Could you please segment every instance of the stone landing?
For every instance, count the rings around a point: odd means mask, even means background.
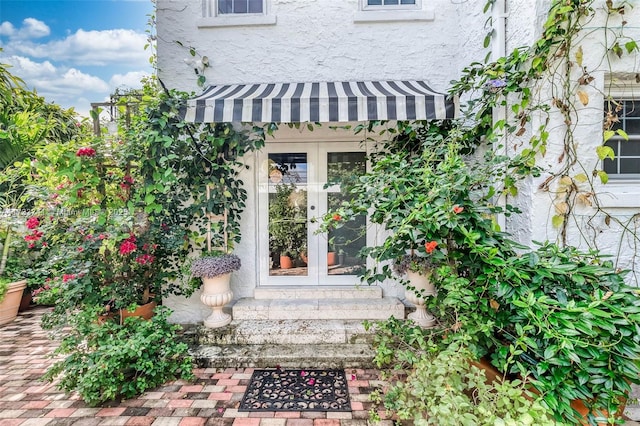
[[[363,325],[364,320],[383,320],[392,317],[405,318],[405,306],[398,298],[384,297],[379,287],[317,287],[300,289],[280,288],[256,289],[254,298],[239,299],[232,307],[233,320],[228,326],[212,330],[201,325],[188,327],[184,333],[191,345],[191,352],[199,366],[222,368],[271,368],[279,366],[285,368],[372,368],[374,352],[370,344],[373,336]]]

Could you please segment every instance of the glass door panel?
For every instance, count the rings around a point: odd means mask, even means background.
[[[307,153],[303,152],[288,153],[269,153],[267,162],[268,210],[268,230],[269,276],[308,276],[308,232],[307,201],[308,179],[308,162]]]
[[[360,150],[358,143],[333,142],[321,143],[287,143],[268,144],[258,155],[259,166],[258,179],[258,257],[260,285],[290,286],[313,285],[353,285],[359,282],[357,274],[365,265],[365,260],[359,256],[359,250],[367,244],[365,216],[359,217],[328,233],[316,233],[319,227],[319,220],[329,209],[333,209],[349,198],[348,190],[349,182],[365,172],[366,154]]]
[[[340,222],[340,226],[329,231],[325,248],[327,255],[327,275],[356,275],[366,267],[366,259],[360,255],[360,250],[366,246],[366,218],[364,214],[345,222]],[[326,152],[327,169],[327,207],[330,212],[339,208],[342,202],[350,200],[351,195],[348,191],[350,183],[357,180],[366,170],[366,156],[364,152]]]

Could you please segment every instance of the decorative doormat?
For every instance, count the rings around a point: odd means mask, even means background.
[[[294,370],[277,369],[273,370],[255,370],[238,409],[240,411],[320,411],[343,412],[351,411],[347,382],[343,370]]]

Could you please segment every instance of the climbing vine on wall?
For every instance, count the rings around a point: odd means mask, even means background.
[[[499,189],[505,196],[517,196],[519,178],[539,174],[545,177],[537,189],[550,195],[553,207],[551,222],[558,232],[558,241],[565,245],[579,241],[595,248],[596,232],[587,232],[595,218],[603,215],[606,226],[616,223],[623,230],[621,238],[630,238],[634,246],[640,242],[633,224],[638,214],[626,220],[609,213],[601,204],[599,194],[610,178],[602,167],[603,160],[615,158],[614,150],[605,144],[613,135],[627,139],[626,132],[615,128],[619,106],[605,93],[600,93],[610,106],[604,119],[602,142],[591,152],[585,153],[577,131],[585,110],[596,102],[588,94],[599,91],[594,83],[596,74],[613,74],[612,63],[630,56],[637,58],[640,51],[637,41],[626,34],[626,16],[631,6],[628,2],[585,0],[553,0],[540,38],[531,46],[519,48],[493,62],[474,62],[464,69],[462,76],[452,87],[453,93],[471,99],[464,112],[467,125],[463,137],[472,140],[496,141],[497,150],[506,149],[512,159]],[[548,151],[551,133],[562,141],[560,150]],[[576,216],[588,210],[589,219],[581,222]],[[591,41],[595,38],[605,45],[603,49]],[[495,4],[495,0],[489,0],[485,11]],[[574,230],[578,233],[577,237],[570,234]]]

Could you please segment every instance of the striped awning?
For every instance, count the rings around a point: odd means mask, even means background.
[[[369,81],[365,82],[320,82],[298,83],[244,84],[210,86],[200,95],[187,101],[186,107],[182,112],[186,122],[270,122],[289,123],[312,122],[339,122],[381,120],[416,120],[449,119],[457,117],[458,111],[458,101],[440,93],[435,92],[423,81]]]

